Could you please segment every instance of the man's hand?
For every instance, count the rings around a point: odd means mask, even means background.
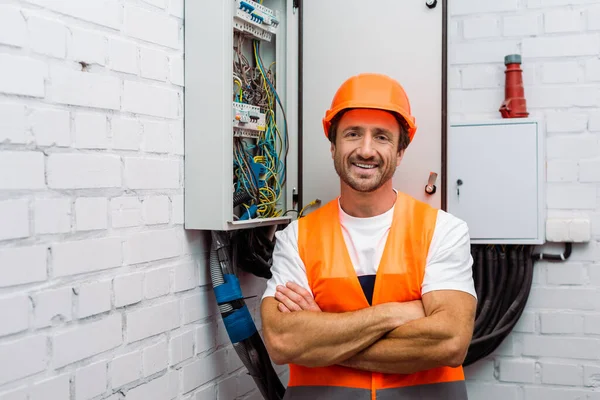
[[[286,287],[282,286],[278,286],[275,298],[279,301],[278,310],[282,312],[302,311],[310,311],[321,312],[320,308],[315,301],[312,295],[307,290],[292,282],[287,282]]]

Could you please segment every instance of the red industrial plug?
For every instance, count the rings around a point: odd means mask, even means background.
[[[524,93],[521,64],[521,56],[517,54],[514,54],[505,56],[505,63],[506,67],[505,76],[505,99],[499,110],[503,118],[526,118],[529,114],[527,111]]]

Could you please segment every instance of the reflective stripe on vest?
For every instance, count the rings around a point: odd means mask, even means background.
[[[294,400],[306,398],[311,400],[330,399],[404,399],[435,400],[442,399],[463,400],[467,399],[463,368],[442,367],[410,374],[390,374],[374,373],[338,366],[311,368],[291,364],[289,381],[285,399]],[[343,236],[339,216],[339,206],[337,198],[298,221],[298,250],[306,269],[308,281],[317,303],[324,312],[346,312],[359,310],[370,306],[364,293],[351,261]],[[437,218],[438,210],[398,192],[392,224],[376,274],[372,305],[390,302],[403,302],[421,299],[421,287],[424,277],[426,261]]]

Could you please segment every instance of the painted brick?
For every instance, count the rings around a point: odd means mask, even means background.
[[[528,107],[539,108],[548,108],[585,107],[597,104],[600,99],[600,91],[596,87],[588,85],[570,85],[568,86],[560,85],[558,86],[540,86],[532,90],[525,89],[527,96],[527,101]]]
[[[41,146],[52,146],[67,147],[71,144],[70,123],[70,116],[68,110],[62,110],[46,108],[35,108],[29,117],[29,121],[37,144]]]
[[[0,201],[0,221],[4,221],[0,226],[0,241],[10,239],[14,239],[26,237],[30,235],[29,224],[29,206],[27,200],[8,200],[6,201]]]
[[[47,246],[34,246],[32,247],[21,247],[0,249],[0,265],[4,266],[0,270],[0,287],[5,287],[37,282],[46,280],[47,276],[47,268],[46,264],[47,258]]]
[[[144,199],[143,203],[143,211],[144,221],[146,225],[161,224],[169,222],[169,210],[170,204],[168,196],[155,196]]]
[[[166,8],[166,0],[142,0],[145,2],[151,5],[164,9]]]
[[[35,217],[34,221],[36,234],[42,234],[65,233],[71,231],[71,218],[72,214],[71,207],[71,199],[67,198],[53,198],[51,199],[36,199],[34,205],[34,213]]]
[[[47,337],[42,334],[8,342],[4,340],[0,345],[0,385],[41,372],[45,369],[48,361],[47,356]],[[19,359],[19,363],[14,361]]]
[[[68,373],[43,380],[34,384],[29,393],[29,400],[45,400],[49,399],[58,400],[70,400],[70,377]]]
[[[179,318],[179,301],[175,300],[148,307],[143,308],[127,313],[127,341],[130,343],[168,331],[178,327],[180,323]]]
[[[592,132],[596,132],[600,131],[600,111],[598,112],[591,112],[590,114],[590,118],[588,126],[588,130]]]
[[[170,283],[171,267],[164,267],[146,272],[144,280],[144,290],[145,298],[150,299],[166,295],[170,292]]]
[[[114,314],[102,319],[88,323],[79,325],[67,331],[56,334],[53,341],[53,364],[55,368],[59,368],[69,364],[104,352],[119,346],[122,342],[122,319],[120,314]]]
[[[216,399],[217,393],[217,386],[213,385],[209,386],[207,386],[200,390],[196,392],[195,393],[191,400],[212,400]]]
[[[167,342],[164,340],[158,343],[144,349],[142,353],[143,357],[143,366],[144,376],[150,376],[154,374],[167,369],[168,367],[168,351]]]
[[[24,47],[27,41],[27,29],[24,17],[20,11],[19,8],[8,5],[2,5],[0,8],[0,43],[7,45],[18,47]]]
[[[582,315],[562,313],[549,312],[540,314],[541,326],[541,333],[554,334],[581,333],[583,332],[583,324],[584,320]]]
[[[180,160],[174,160],[153,158],[125,157],[125,170],[124,174],[126,186],[131,189],[170,189],[179,188],[180,184],[179,181],[180,177],[179,174]]]
[[[140,67],[141,77],[165,82],[167,78],[167,54],[166,52],[145,47],[140,47]]]
[[[497,62],[503,62],[505,55],[519,53],[518,40],[506,40],[496,40],[483,42],[463,43],[457,43],[453,45],[455,51],[449,52],[449,60],[452,65],[460,64],[471,64]]]
[[[50,74],[51,78],[49,86],[51,100],[57,103],[90,107],[116,110],[120,108],[120,83],[119,79],[113,76],[101,75],[96,73],[84,72],[74,70],[61,67],[53,67]]]
[[[65,25],[57,21],[33,16],[29,16],[27,22],[30,38],[32,51],[53,57],[61,58],[65,58],[66,53],[67,29]]]
[[[591,226],[592,234],[595,236],[600,236],[600,213],[593,213],[591,217]]]
[[[111,281],[103,281],[101,282],[97,282],[81,285],[78,289],[78,296],[77,318],[84,318],[111,310]]]
[[[579,63],[575,61],[561,61],[557,62],[545,63],[542,66],[542,83],[575,83],[582,80],[582,69]]]
[[[168,153],[172,148],[172,141],[169,132],[169,126],[167,122],[163,121],[143,121],[144,141],[144,145],[143,147],[144,151],[152,153]]]
[[[39,293],[33,296],[34,314],[34,324],[36,328],[41,328],[49,326],[55,322],[70,321],[72,318],[72,290],[69,286],[64,288],[48,290]]]
[[[217,398],[218,400],[233,399],[237,397],[237,376],[233,375],[219,382],[218,387],[218,393]]]
[[[121,187],[121,159],[119,156],[107,154],[72,154],[52,153],[48,158],[47,166],[48,172],[48,184],[51,188],[64,189],[100,188]]]
[[[170,400],[176,397],[179,390],[179,376],[177,371],[172,371],[168,373],[132,389],[128,391],[124,399],[127,400]]]
[[[41,61],[26,57],[5,54],[0,54],[0,93],[20,95],[36,97],[45,97],[45,80],[48,76],[48,66]]]
[[[596,186],[580,184],[549,184],[547,188],[547,204],[549,208],[558,209],[596,209],[596,204],[597,191]]]
[[[191,261],[184,263],[176,266],[174,271],[174,292],[178,292],[192,289],[198,286],[198,267],[195,262]]]
[[[118,29],[121,24],[121,6],[118,0],[90,0],[83,3],[77,0],[30,0],[29,3],[34,3],[49,9],[86,21],[107,27]]]
[[[184,86],[184,63],[182,57],[169,57],[169,79],[171,83],[180,86]]]
[[[561,364],[542,362],[542,383],[551,384],[577,386],[582,386],[583,382],[583,370],[579,365],[573,364]]]
[[[476,65],[472,66],[468,66],[462,69],[461,73],[462,77],[462,87],[466,89],[491,88],[496,88],[504,85],[504,71],[498,65]]]
[[[44,155],[42,152],[26,151],[2,151],[2,156],[0,159],[0,189],[41,189],[45,187],[44,166]]]
[[[111,129],[113,142],[113,146],[115,149],[130,150],[138,150],[140,146],[140,131],[141,127],[136,119],[114,117],[111,122]]]
[[[508,11],[516,11],[518,8],[518,4],[517,0],[496,1],[488,0],[480,0],[482,1],[468,2],[458,2],[453,4],[450,10],[450,15],[480,14],[478,13],[492,13]]]
[[[579,166],[577,160],[551,160],[547,162],[547,169],[546,173],[548,182],[577,182],[579,173]]]
[[[517,359],[512,360],[504,359],[500,361],[499,378],[502,381],[532,383],[535,381],[535,361],[526,359],[521,360]]]
[[[0,142],[7,141],[11,143],[20,144],[27,143],[28,139],[26,136],[26,129],[25,106],[18,104],[0,103]],[[0,5],[0,14],[2,11]]]
[[[534,312],[524,311],[519,319],[519,320],[513,329],[515,332],[534,333],[536,330],[536,321],[537,317]]]
[[[170,0],[169,3],[169,14],[182,19],[184,16],[184,0]]]
[[[182,195],[171,196],[172,208],[172,216],[174,224],[183,224],[184,220],[184,203]]]
[[[107,361],[101,361],[77,370],[75,374],[75,400],[87,400],[95,397],[105,392],[107,388]]]
[[[100,197],[82,197],[75,200],[76,231],[84,231],[106,229],[107,227],[107,216],[108,214],[107,199]]]
[[[79,112],[75,114],[74,123],[75,147],[81,148],[98,149],[104,149],[108,147],[108,139],[107,135],[108,127],[107,117],[104,114]]]
[[[522,44],[523,48],[522,53],[525,59],[535,57],[569,57],[591,55],[596,55],[600,46],[600,35],[590,34],[580,34],[578,35],[572,35],[545,37],[525,38]]]
[[[570,6],[584,4],[594,3],[594,0],[527,0],[526,3],[528,8],[538,8],[558,6],[565,6],[569,5]]]
[[[111,38],[109,42],[109,67],[116,71],[132,74],[138,74],[138,49],[134,42],[119,39],[115,38]]]
[[[208,382],[213,380],[226,372],[226,360],[224,359],[225,351],[219,351],[204,358],[196,360],[192,363],[188,364],[182,368],[182,382],[183,392],[186,393],[199,387]],[[205,368],[204,365],[211,365],[211,368]]]
[[[600,334],[600,315],[595,314],[593,315],[585,315],[584,318],[584,333],[589,334],[593,334],[595,335]]]
[[[544,12],[544,31],[547,33],[555,33],[574,32],[581,31],[583,27],[583,18],[582,11],[578,9],[562,9],[558,10],[552,10]]]
[[[113,282],[115,307],[121,307],[140,302],[142,300],[143,286],[143,273],[133,273],[135,274],[121,275],[115,278]]]
[[[179,234],[179,230],[173,229],[167,230],[158,230],[131,234],[124,245],[125,261],[128,265],[170,258],[182,255],[182,250],[181,238]]]
[[[454,106],[457,112],[486,112],[492,109],[497,109],[504,99],[504,90],[497,88],[499,89],[488,89],[463,91],[457,92],[453,97]]]
[[[532,308],[559,309],[584,310],[594,310],[600,302],[595,289],[567,288],[555,288],[533,287],[528,300],[528,306]]]
[[[71,33],[68,50],[68,58],[80,62],[84,62],[88,64],[93,64],[106,65],[107,51],[108,46],[106,37],[105,37],[97,32],[85,29],[80,29],[70,28]]]
[[[500,28],[498,19],[490,16],[484,16],[482,17],[476,17],[463,20],[463,35],[465,39],[469,39],[484,38],[500,36]]]
[[[52,250],[54,261],[54,277],[67,276],[103,270],[118,267],[122,265],[122,240],[118,237],[110,237],[106,238],[81,240],[54,244]]]
[[[588,160],[580,160],[579,179],[582,182],[600,182],[600,159],[591,159],[593,160],[588,159]]]
[[[589,359],[597,359],[597,355],[600,350],[600,339],[590,338],[554,337],[546,336],[525,335],[523,338],[523,355],[530,356],[570,358]]]
[[[552,285],[581,285],[585,283],[584,275],[585,275],[583,264],[573,263],[565,263],[558,265],[547,265],[547,282]]]
[[[567,111],[569,112],[551,112],[547,114],[546,125],[547,132],[551,133],[558,132],[582,132],[586,130],[588,123],[588,115],[584,113]]]
[[[568,135],[552,136],[547,139],[547,153],[548,159],[565,158],[588,158],[600,155],[600,148],[598,144],[598,139],[593,135],[582,134],[580,135]]]
[[[576,400],[588,398],[593,399],[598,396],[589,397],[589,391],[584,389],[565,389],[553,387],[525,387],[523,393],[524,399],[545,400]]]
[[[587,14],[587,28],[590,30],[600,30],[600,7],[598,6],[591,6],[593,7],[589,7]]]
[[[600,387],[600,367],[596,366],[589,366],[587,364],[584,368],[584,385],[590,387]]]
[[[173,143],[173,148],[172,153],[179,155],[184,155],[184,125],[182,120],[177,120],[179,121],[174,121],[170,123],[170,133]]]
[[[541,19],[541,15],[537,14],[521,14],[519,15],[515,15],[505,16],[503,19],[503,35],[508,37],[513,36],[530,36],[538,34],[540,30]]]
[[[3,321],[0,327],[0,337],[3,336],[20,332],[28,329],[29,325],[29,316],[31,308],[31,305],[28,297],[24,295],[17,295],[11,297],[0,299],[0,320]]]
[[[570,241],[575,242],[589,242],[591,238],[591,227],[590,220],[586,219],[575,219],[570,222],[569,227],[569,235]]]
[[[123,197],[113,198],[110,202],[112,226],[116,228],[135,226],[142,225],[142,205],[138,197],[128,196]]]
[[[148,10],[132,5],[125,5],[124,28],[124,32],[129,36],[157,44],[173,48],[179,48],[179,25],[177,20],[170,18],[163,13]]]
[[[595,58],[586,60],[585,65],[585,77],[587,81],[600,82],[600,58]]]
[[[160,86],[152,85],[143,82],[131,81],[125,81],[124,84],[122,106],[122,110],[133,113],[166,118],[176,118],[178,115],[178,92],[174,90],[165,88]]]
[[[169,365],[173,366],[178,364],[194,356],[194,341],[195,335],[193,329],[186,332],[176,336],[172,336],[169,343],[170,362]]]
[[[113,389],[116,389],[122,386],[142,378],[142,358],[141,351],[136,351],[123,355],[117,356],[112,360],[110,368],[111,380]]]
[[[182,305],[183,323],[186,324],[206,318],[215,314],[216,310],[216,305],[213,293],[207,292],[202,292],[186,297],[182,298]]]

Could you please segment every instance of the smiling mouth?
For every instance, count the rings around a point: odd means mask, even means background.
[[[375,164],[374,164],[356,163],[353,163],[351,164],[359,168],[368,170],[369,169],[373,169],[377,167],[379,165]]]

